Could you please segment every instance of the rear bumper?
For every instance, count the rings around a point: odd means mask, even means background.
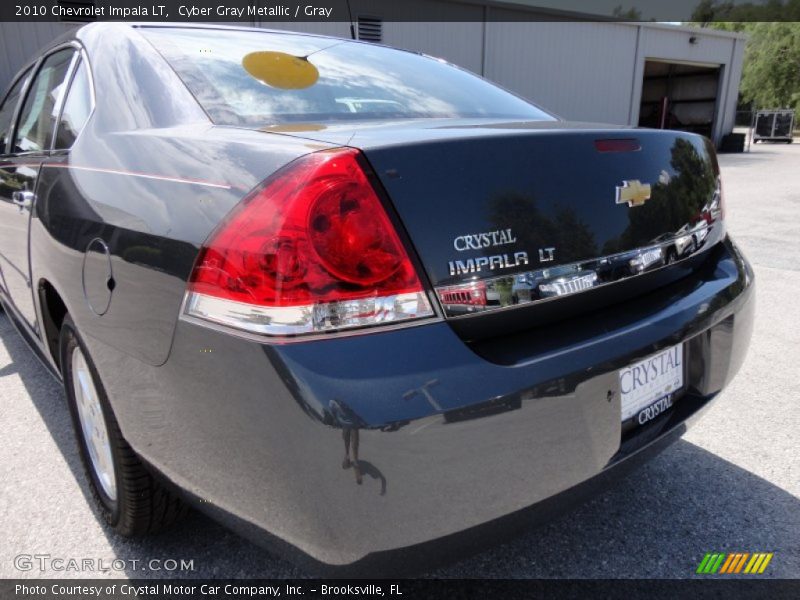
[[[552,331],[521,335],[498,350],[489,345],[469,347],[444,323],[309,343],[265,345],[180,322],[168,362],[161,367],[149,367],[101,346],[92,350],[126,437],[142,457],[194,499],[197,505],[238,531],[318,566],[399,570],[431,567],[429,549],[452,541],[462,552],[513,529],[518,518],[539,521],[676,440],[735,374],[743,360],[750,337],[754,305],[752,271],[731,241],[725,240],[696,274],[658,293],[639,314],[635,305],[608,309],[586,321],[585,336],[557,338]],[[685,344],[687,393],[665,415],[623,437],[621,432],[618,369],[680,341]],[[352,445],[357,437],[361,484],[353,468],[342,468],[347,437]]]

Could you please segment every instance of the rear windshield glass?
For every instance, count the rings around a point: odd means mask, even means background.
[[[551,116],[526,101],[467,72],[435,59],[374,45],[327,38],[275,33],[194,29],[144,28],[143,32],[169,62],[213,120],[218,124],[257,127],[278,123],[353,120],[441,118],[504,118],[526,120],[555,120]]]

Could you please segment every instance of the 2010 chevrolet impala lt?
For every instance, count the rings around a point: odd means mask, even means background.
[[[343,39],[248,29],[94,23],[76,29],[46,49],[17,75],[0,105],[0,297],[6,313],[49,369],[63,381],[91,491],[107,525],[123,536],[156,531],[193,504],[241,533],[322,571],[374,573],[423,568],[438,559],[481,547],[582,498],[677,439],[737,373],[750,341],[754,301],[753,271],[725,230],[724,201],[714,149],[707,139],[688,133],[567,123],[472,74],[427,56]]]

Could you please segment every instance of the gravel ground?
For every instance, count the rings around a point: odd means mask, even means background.
[[[800,315],[794,302],[800,297],[800,144],[796,145],[756,145],[750,154],[721,156],[730,230],[754,265],[758,282],[758,306],[753,343],[742,371],[699,425],[675,445],[613,489],[546,526],[523,534],[517,540],[432,573],[436,577],[647,577],[688,578],[706,551],[764,551],[776,553],[766,575],[800,578],[800,475],[798,436],[800,429],[800,384],[798,378]],[[98,575],[120,577],[169,575],[165,571],[141,570],[150,559],[193,560],[194,570],[181,575],[197,577],[293,577],[304,576],[290,565],[230,533],[196,513],[170,532],[142,541],[121,540],[108,533],[90,508],[62,392],[13,330],[6,316],[0,313],[0,390],[3,430],[0,453],[0,577],[58,577],[66,574],[55,570],[21,572],[15,568],[14,557],[19,554],[95,558],[110,566],[114,559],[139,560],[140,564]],[[69,577],[97,577],[98,572],[69,573]]]

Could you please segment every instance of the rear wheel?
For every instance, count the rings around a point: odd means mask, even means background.
[[[122,435],[96,370],[71,318],[67,315],[62,326],[60,337],[60,356],[66,394],[82,461],[93,497],[104,520],[119,534],[127,536],[155,532],[177,520],[185,513],[185,506],[180,499],[152,477]]]

